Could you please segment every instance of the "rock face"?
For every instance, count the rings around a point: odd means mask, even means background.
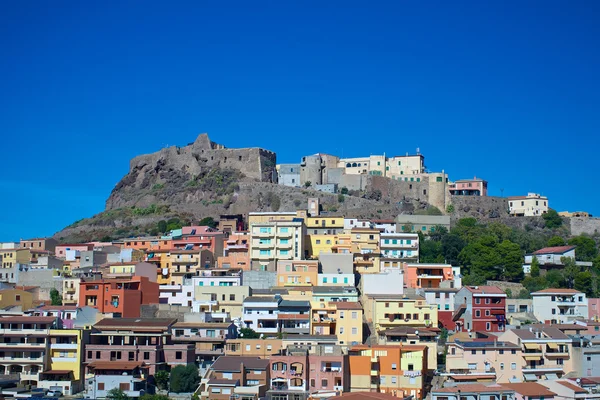
[[[194,142],[184,147],[172,146],[151,154],[138,156],[131,160],[128,174],[116,185],[106,203],[106,211],[127,206],[146,206],[156,200],[163,200],[175,189],[180,189],[186,187],[193,187],[212,171],[219,170],[237,180],[260,182],[274,182],[277,176],[276,171],[276,154],[268,150],[257,148],[230,149],[211,141],[206,133],[199,135]],[[166,192],[166,196],[161,196],[159,192]],[[215,181],[219,181],[220,177],[215,176]]]

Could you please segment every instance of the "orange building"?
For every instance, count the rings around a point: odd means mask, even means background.
[[[224,243],[223,256],[217,258],[217,267],[220,269],[233,269],[250,270],[249,244],[250,240],[250,235],[246,232],[239,232],[237,233],[231,233]]]
[[[141,276],[134,276],[127,279],[106,279],[80,282],[79,301],[79,306],[89,306],[98,309],[100,313],[112,313],[113,317],[132,318],[140,317],[140,305],[159,304],[159,284],[155,282],[151,282],[147,277]]]
[[[129,238],[118,241],[113,242],[114,245],[117,245],[124,249],[131,249],[147,251],[154,250],[168,250],[173,248],[173,242],[170,237],[166,236],[167,237],[145,237]]]
[[[412,288],[439,288],[442,281],[451,281],[455,279],[452,265],[448,264],[404,264],[404,281],[405,287]]]
[[[427,347],[418,345],[405,346],[401,345],[384,345],[372,346],[360,345],[349,349],[349,359],[351,382],[351,392],[374,392],[387,393],[401,398],[412,396],[416,399],[423,399],[427,368]]]
[[[318,278],[318,267],[319,263],[318,260],[279,260],[277,263],[277,284],[280,286],[316,286]]]

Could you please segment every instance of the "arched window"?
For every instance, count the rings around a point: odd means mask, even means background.
[[[303,380],[299,378],[294,378],[290,380],[290,386],[299,387],[303,386]]]
[[[351,163],[347,163],[346,166],[347,167],[351,167],[352,166]]]
[[[357,163],[353,163],[352,166],[353,167],[357,167]]]

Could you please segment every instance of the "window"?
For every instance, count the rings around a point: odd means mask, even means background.
[[[485,314],[486,316],[490,316],[490,310],[485,310]]]
[[[323,283],[327,283],[327,277],[323,277],[322,280],[323,278]]]
[[[408,364],[408,369],[409,371],[413,371],[414,369],[414,365],[412,364]]]
[[[396,363],[392,363],[391,368],[392,370],[396,370],[397,369],[397,365]]]
[[[476,370],[477,368],[477,363],[468,363],[468,369],[471,370]]]
[[[88,351],[87,354],[87,358],[90,359],[92,358],[92,351]]]
[[[475,300],[475,304],[481,304],[481,299],[480,298],[476,298]]]
[[[322,379],[322,387],[326,387],[328,384],[328,383],[327,379]]]
[[[486,330],[488,330],[488,332],[491,328],[491,324],[490,322],[486,322]]]
[[[500,363],[500,370],[504,370],[504,363]]]
[[[97,387],[98,390],[101,391],[105,390],[105,386],[104,382],[98,382]]]
[[[476,350],[472,350],[471,353],[472,355],[476,355]]]
[[[358,329],[355,327],[353,327],[352,330],[352,335],[357,335],[358,333]]]
[[[355,311],[353,311],[351,316],[353,320],[354,319],[357,319],[358,313]]]
[[[344,311],[340,311],[340,319],[344,319]]]
[[[315,379],[311,379],[310,381],[311,387],[315,387]]]
[[[504,354],[504,350],[502,349],[500,349],[499,352],[500,355]]]
[[[396,384],[397,382],[397,378],[396,376],[392,376],[391,378],[391,382],[392,384]]]
[[[176,351],[176,358],[177,360],[181,360],[182,358],[182,352],[180,351]]]
[[[564,359],[560,358],[558,359],[557,360],[557,364],[559,365],[563,365],[564,363]]]
[[[511,370],[516,370],[516,363],[511,363]]]
[[[340,327],[340,331],[339,329],[340,332],[338,333],[343,334],[344,332],[344,327]]]
[[[246,351],[250,351],[251,349],[251,345],[247,344],[245,347]]]
[[[490,298],[486,298],[485,300],[485,304],[490,304],[491,299]]]

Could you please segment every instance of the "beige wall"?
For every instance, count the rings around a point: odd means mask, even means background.
[[[249,296],[249,286],[197,286],[195,289],[195,300],[200,301],[210,301],[214,293],[217,305],[212,307],[219,312],[229,312],[232,319],[242,317],[242,305],[245,298]],[[230,300],[230,295],[234,295],[234,300]]]

